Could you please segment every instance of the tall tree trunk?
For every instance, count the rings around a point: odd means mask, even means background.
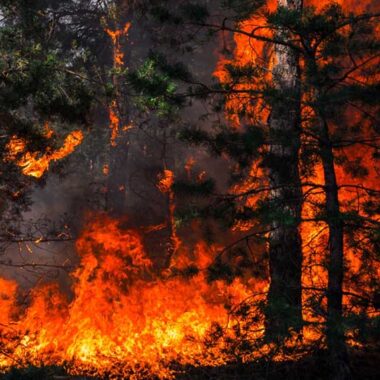
[[[107,190],[106,211],[115,216],[119,216],[125,213],[126,205],[126,193],[128,174],[127,169],[127,165],[129,153],[128,145],[129,143],[129,139],[127,135],[121,136],[116,140],[118,141],[117,145],[110,148],[109,165],[109,174],[107,184]]]
[[[126,203],[126,191],[128,175],[127,169],[127,165],[129,153],[129,134],[128,127],[130,118],[129,113],[128,101],[125,96],[126,90],[124,81],[118,72],[124,69],[128,66],[129,53],[125,54],[126,46],[131,15],[125,2],[117,0],[110,14],[111,24],[108,33],[111,39],[113,46],[113,68],[115,72],[112,77],[115,94],[112,102],[109,107],[111,134],[111,140],[109,156],[109,172],[107,184],[107,195],[106,206],[107,212],[117,216],[125,213]]]
[[[269,119],[269,130],[271,141],[271,146],[268,159],[270,184],[272,189],[270,196],[273,209],[278,214],[273,217],[269,242],[270,285],[267,300],[266,325],[266,336],[270,339],[286,335],[290,329],[301,330],[302,326],[301,276],[302,270],[302,243],[299,228],[301,218],[302,198],[302,191],[298,165],[300,142],[300,79],[299,56],[292,48],[277,44],[275,48],[275,61],[273,69],[273,80],[279,96],[274,102]],[[278,6],[287,8],[291,10],[302,11],[302,0],[278,0]],[[276,33],[279,39],[284,40],[288,38],[287,33],[283,30]]]
[[[324,176],[326,199],[326,214],[329,231],[328,281],[327,298],[328,302],[326,335],[330,361],[334,374],[333,379],[338,380],[345,380],[350,379],[350,371],[344,332],[342,324],[342,317],[343,307],[342,303],[343,297],[344,251],[344,231],[338,194],[338,188],[334,163],[334,158],[332,146],[329,136],[328,125],[326,122],[321,122],[319,135],[320,139],[320,153],[322,161]]]

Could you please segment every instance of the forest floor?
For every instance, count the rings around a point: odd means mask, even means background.
[[[180,369],[181,374],[176,376],[175,380],[327,380],[331,379],[332,370],[323,353],[321,354],[312,356],[296,361],[273,362],[267,361],[259,363],[243,364],[238,363],[220,367],[189,367]],[[104,378],[98,378],[82,376],[74,376],[66,375],[61,367],[50,367],[38,368],[33,366],[22,369],[18,369],[14,368],[6,374],[0,375],[0,380],[103,380],[114,379],[114,377]],[[357,350],[351,353],[350,358],[352,373],[352,380],[376,380],[380,379],[380,351],[363,352]],[[151,376],[149,377],[144,377],[144,380],[159,380]]]

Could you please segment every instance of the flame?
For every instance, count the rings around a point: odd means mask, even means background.
[[[82,262],[72,275],[74,299],[70,302],[60,291],[57,285],[42,285],[32,290],[30,305],[23,312],[15,304],[16,284],[0,279],[2,315],[0,329],[5,333],[19,338],[14,348],[11,343],[7,348],[18,363],[32,363],[59,364],[68,363],[72,374],[92,371],[100,376],[110,372],[116,375],[125,375],[131,371],[148,371],[163,378],[170,378],[170,372],[167,366],[173,361],[184,364],[201,364],[220,365],[228,359],[220,355],[220,346],[206,352],[203,341],[214,323],[227,324],[228,320],[227,304],[238,304],[250,295],[250,288],[237,279],[228,285],[220,281],[210,284],[206,281],[205,272],[200,271],[189,279],[174,276],[162,280],[154,269],[152,261],[147,257],[139,235],[135,230],[122,230],[120,221],[111,219],[104,215],[93,216],[75,245]],[[216,248],[199,243],[192,254],[192,259],[182,259],[182,265],[196,264],[200,266],[208,264],[216,253]],[[3,368],[15,363],[0,352],[0,362]],[[13,328],[4,329],[7,324]]]
[[[239,91],[245,91],[262,90],[264,85],[271,77],[271,67],[273,63],[270,59],[270,55],[271,49],[268,43],[254,39],[242,33],[233,33],[233,48],[228,42],[223,41],[224,48],[228,50],[233,50],[233,59],[227,59],[220,55],[214,75],[222,84],[233,84],[233,91],[227,96],[227,100],[225,108],[227,119],[231,121],[232,127],[239,128],[242,116],[250,121],[263,122],[268,118],[269,111],[260,97],[255,98],[253,94],[250,96],[240,94]],[[265,19],[262,13],[260,13],[247,20],[240,22],[238,28],[245,33],[250,33],[256,26],[265,24]],[[228,67],[235,67],[239,69],[249,68],[255,66],[261,70],[259,76],[250,75],[239,81],[232,77]],[[265,6],[265,10],[272,11],[276,9],[277,0],[269,0]],[[258,34],[265,37],[272,37],[271,31],[267,28],[263,28]]]
[[[120,38],[127,35],[131,26],[131,24],[130,23],[126,23],[124,27],[125,28],[119,29],[114,31],[110,29],[106,29],[106,33],[110,36],[114,48],[113,51],[114,66],[117,67],[122,67],[124,64],[124,55],[122,51],[122,47],[120,43]]]
[[[48,150],[43,155],[39,152],[31,152],[27,151],[27,143],[25,139],[19,138],[17,136],[13,136],[6,147],[7,154],[6,155],[6,160],[15,162],[21,169],[23,174],[27,176],[31,176],[40,179],[49,168],[51,163],[62,159],[73,153],[77,146],[81,145],[83,138],[83,133],[78,130],[70,133],[65,139],[62,147],[53,151]],[[46,138],[49,139],[53,136],[53,131],[47,128],[46,133]]]
[[[171,229],[171,257],[176,253],[181,243],[179,238],[177,234],[175,219],[175,199],[174,192],[172,188],[174,184],[175,177],[173,171],[166,169],[159,177],[158,187],[161,192],[168,195],[169,211],[169,225]]]
[[[220,55],[214,75],[221,84],[228,84],[234,90],[227,97],[225,108],[225,117],[230,122],[231,128],[238,129],[244,124],[251,123],[266,127],[270,110],[260,97],[255,98],[255,93],[242,95],[239,91],[247,92],[256,90],[260,92],[271,79],[271,68],[273,67],[272,48],[269,43],[257,40],[244,33],[232,33],[232,45],[223,40],[223,50],[232,51],[232,59]],[[319,314],[314,311],[311,303],[327,288],[326,251],[328,244],[328,233],[326,223],[309,221],[316,217],[316,204],[324,203],[324,196],[319,189],[313,191],[311,187],[305,186],[302,192],[309,194],[303,207],[302,218],[308,221],[301,224],[301,233],[304,244],[303,253],[304,258],[302,279],[303,293],[303,318],[309,324],[303,331],[304,339],[319,340],[322,336],[321,328],[312,328],[313,323],[323,323],[325,317],[323,310],[326,306],[326,299],[321,300],[321,309]],[[370,284],[380,273],[380,265],[375,263],[363,273],[364,262],[355,250],[348,245],[349,237],[346,237],[345,250],[346,279],[353,278],[359,279],[359,287],[348,281],[344,282],[344,303],[346,310],[359,312],[360,308],[352,304],[352,298],[346,294],[369,295],[373,289]],[[342,167],[336,166],[338,184],[366,186],[378,191],[380,190],[379,169],[374,166],[371,150],[366,148],[348,147],[344,152],[352,161],[360,160],[369,173],[365,178],[355,179],[352,175],[345,172]],[[260,167],[260,162],[254,162],[246,179],[241,183],[235,185],[229,190],[234,194],[248,193],[255,189],[267,187],[265,175]],[[352,190],[341,188],[339,195],[343,212],[349,212],[354,208],[359,208],[369,197],[364,190]],[[266,3],[262,13],[255,14],[250,19],[240,22],[236,28],[250,34],[256,27],[265,25],[264,12],[276,10],[277,0],[271,0]],[[360,2],[353,0],[340,0],[335,2],[343,7],[344,12],[354,10],[357,14],[378,9],[378,4],[371,0]],[[238,81],[231,73],[231,67],[241,69],[249,67],[257,67],[261,70],[259,76],[255,75],[244,77]],[[242,197],[241,206],[254,207],[260,199],[266,198],[268,194],[264,191],[259,194]],[[314,169],[315,175],[305,179],[306,182],[312,182],[318,185],[324,185],[323,170],[318,162]],[[233,229],[237,231],[250,231],[256,226],[254,221],[237,221]],[[333,2],[326,0],[318,1],[308,0],[304,6],[312,6],[319,10]],[[272,37],[271,30],[259,27],[255,33],[265,37]],[[341,116],[352,121],[359,119],[357,114],[351,110],[349,115]],[[364,82],[368,79],[355,74],[357,80]],[[372,307],[365,312],[378,315]],[[373,136],[368,133],[366,137],[370,140]],[[380,215],[376,215],[375,220],[380,221]],[[364,217],[363,209],[358,212]],[[305,114],[311,110],[305,109]]]
[[[122,69],[124,65],[124,54],[121,43],[120,39],[127,36],[131,25],[130,23],[126,23],[124,27],[115,31],[110,29],[105,30],[111,39],[113,48],[113,70],[118,71]],[[131,126],[125,126],[121,127],[120,112],[118,101],[115,98],[111,103],[109,107],[109,127],[111,130],[111,146],[115,147],[118,143],[116,141],[118,137],[120,129],[124,131],[130,130]],[[119,88],[115,89],[119,92]],[[114,86],[118,87],[117,84]]]
[[[108,164],[104,164],[102,170],[103,174],[106,176],[110,175],[109,174],[109,166]]]

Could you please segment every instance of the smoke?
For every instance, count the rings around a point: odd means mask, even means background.
[[[96,105],[92,113],[89,128],[80,147],[62,162],[54,163],[42,179],[37,179],[33,191],[31,209],[24,214],[22,232],[38,240],[40,236],[53,241],[16,243],[8,246],[2,258],[10,265],[1,267],[2,276],[15,279],[25,288],[31,287],[40,282],[58,281],[64,288],[69,289],[67,273],[78,264],[78,260],[73,242],[80,233],[89,213],[107,211],[112,193],[109,188],[110,182],[104,168],[110,165],[111,154],[108,112],[106,105]],[[176,179],[194,180],[201,174],[216,181],[218,191],[225,191],[228,186],[228,162],[221,158],[211,158],[206,149],[190,147],[177,139],[178,130],[188,124],[206,127],[213,121],[203,116],[211,113],[212,104],[206,104],[201,101],[194,101],[181,111],[175,122],[158,118],[135,107],[133,96],[127,97],[131,93],[128,89],[124,101],[127,105],[128,120],[133,128],[127,131],[128,145],[119,147],[120,155],[115,157],[120,171],[116,173],[116,183],[122,184],[116,191],[123,201],[117,211],[118,215],[128,220],[128,225],[141,230],[149,253],[161,267],[171,233],[168,224],[168,197],[157,188],[159,175],[166,169],[173,171]],[[151,50],[159,50],[167,55],[174,54],[170,48],[163,48],[152,29],[138,20],[133,22],[128,38],[124,42],[123,51],[129,69],[134,70],[141,66]],[[197,74],[196,80],[210,84],[217,60],[218,41],[210,41],[195,51],[174,58],[173,62],[181,61]],[[184,228],[187,240],[192,241],[191,234],[199,234],[199,230],[193,231],[189,226]],[[163,224],[167,226],[147,233],[147,227]],[[190,170],[185,167],[191,160],[192,164]],[[127,158],[124,149],[129,149]],[[111,52],[110,46],[104,48]]]

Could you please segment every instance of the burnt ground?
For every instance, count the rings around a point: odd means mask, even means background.
[[[327,380],[331,379],[332,369],[328,362],[324,353],[312,356],[298,361],[276,362],[265,361],[248,364],[241,364],[237,363],[219,367],[194,367],[178,368],[179,375],[176,376],[175,380]],[[112,380],[116,378],[110,376],[101,378],[97,377],[79,376],[72,376],[65,374],[64,368],[58,367],[35,367],[31,366],[23,369],[18,369],[14,368],[7,373],[0,376],[0,380]],[[352,380],[376,380],[380,379],[380,351],[365,352],[357,351],[352,353],[350,359],[353,377]],[[142,378],[144,380],[159,380],[149,375]]]

